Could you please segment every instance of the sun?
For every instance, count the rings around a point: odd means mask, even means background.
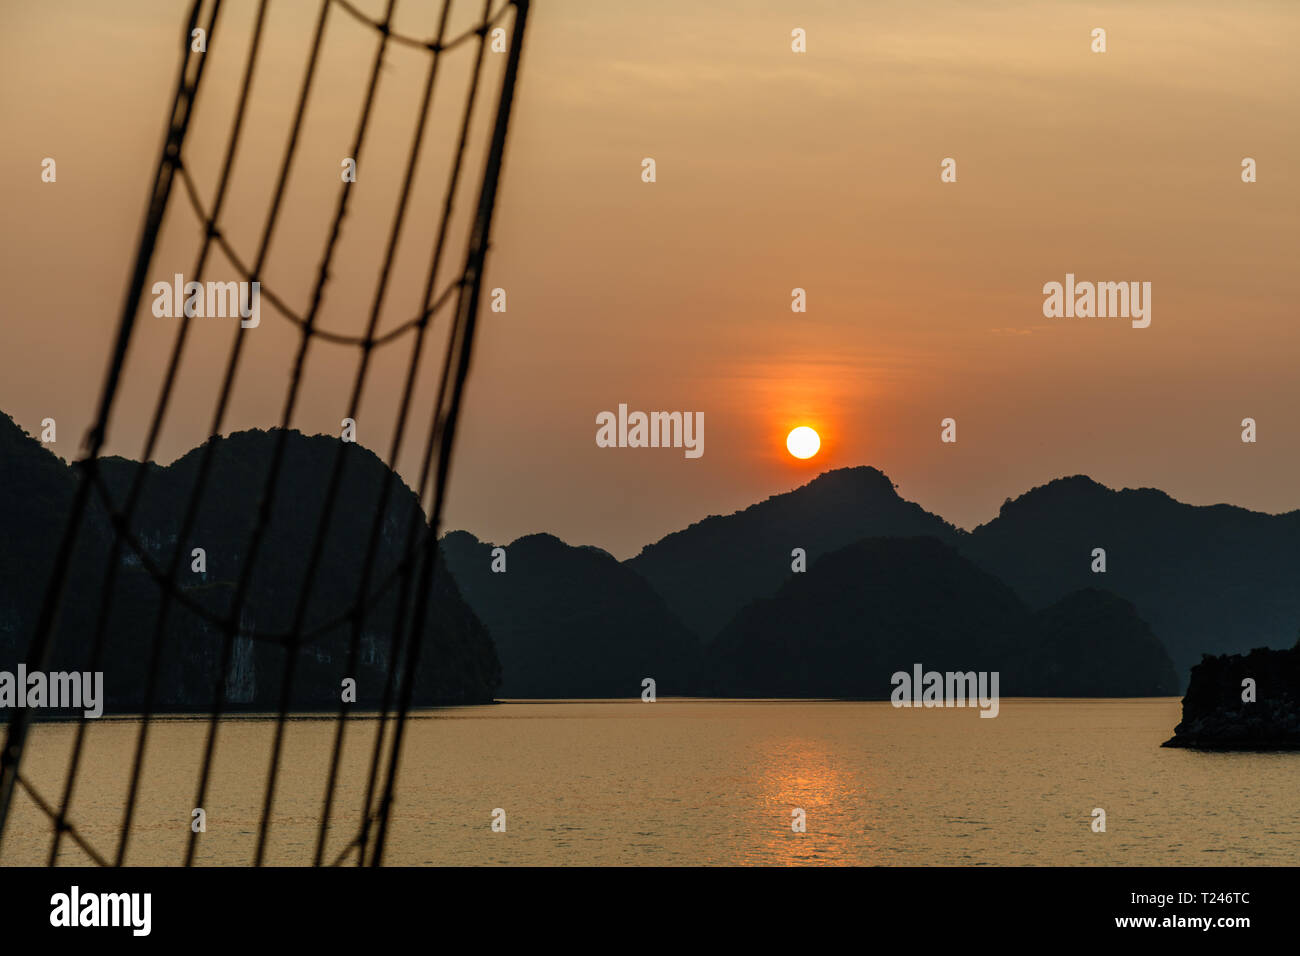
[[[799,426],[790,431],[787,437],[786,446],[792,456],[801,459],[807,459],[816,454],[820,447],[821,442],[818,433],[813,429],[807,426]]]

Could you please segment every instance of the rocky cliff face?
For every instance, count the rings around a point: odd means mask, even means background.
[[[1300,749],[1300,645],[1289,650],[1256,649],[1245,655],[1206,656],[1192,670],[1189,688],[1183,700],[1183,719],[1175,729],[1175,735],[1162,746],[1208,749]]]

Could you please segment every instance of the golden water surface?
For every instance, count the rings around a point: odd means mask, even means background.
[[[1204,753],[1159,748],[1180,717],[1176,699],[1114,700],[1003,699],[997,719],[980,719],[975,709],[896,710],[884,702],[658,700],[526,702],[422,711],[408,725],[395,814],[385,860],[389,864],[942,864],[1213,865],[1300,864],[1300,753]],[[183,859],[206,728],[203,719],[168,719],[151,726],[142,790],[129,839],[128,864],[177,864]],[[253,860],[274,724],[271,720],[242,718],[223,721],[198,859],[201,864],[242,865]],[[267,855],[270,864],[312,863],[335,722],[313,718],[289,721]],[[105,858],[116,854],[139,720],[106,718],[91,725],[70,818]],[[358,830],[377,721],[350,721],[329,841],[331,861]],[[52,805],[59,799],[76,724],[36,725],[23,764],[23,774]],[[26,794],[20,793],[0,853],[0,864],[45,864],[50,824]],[[84,851],[65,839],[59,862],[88,863]],[[1095,807],[1106,811],[1106,832],[1091,830]],[[806,833],[792,832],[792,811],[806,814]],[[504,810],[505,832],[491,829],[496,809]]]

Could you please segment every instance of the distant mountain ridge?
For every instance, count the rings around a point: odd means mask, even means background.
[[[1261,645],[1289,646],[1300,622],[1300,510],[1272,516],[1229,505],[1192,506],[1154,489],[1113,490],[1083,476],[1071,476],[1037,487],[1003,506],[998,517],[965,535],[958,547],[976,563],[996,573],[1032,605],[1043,606],[1080,587],[1101,586],[1131,601],[1167,647],[1183,675],[1205,654],[1239,653]],[[1093,550],[1105,550],[1106,572],[1092,573]]]
[[[502,663],[502,697],[632,697],[641,693],[644,678],[656,680],[656,694],[681,695],[690,693],[701,650],[699,639],[687,630],[643,578],[600,548],[568,545],[548,534],[527,535],[505,546],[496,572],[492,570],[494,546],[460,530],[442,537],[444,557],[461,590],[492,634]]]
[[[729,516],[710,516],[647,546],[626,563],[648,580],[689,627],[707,641],[713,638],[745,603],[774,593],[789,573],[793,548],[803,548],[810,563],[828,552],[868,537],[902,537],[927,536],[955,544],[964,533],[948,522],[899,497],[891,480],[877,469],[865,466],[828,471],[801,488],[773,496]]]
[[[1005,503],[996,518],[968,533],[898,496],[891,481],[875,468],[861,466],[828,471],[805,485],[727,516],[711,516],[648,546],[626,562],[644,575],[684,620],[708,642],[750,601],[773,596],[789,573],[792,548],[804,547],[810,561],[863,538],[929,536],[948,544],[1011,587],[1032,608],[1042,609],[1081,589],[1100,588],[1129,600],[1165,645],[1181,675],[1205,653],[1235,653],[1263,644],[1286,646],[1300,621],[1300,510],[1272,516],[1228,505],[1192,506],[1154,489],[1112,490],[1082,475],[1057,479]],[[1106,572],[1091,572],[1095,547],[1106,551]]]
[[[368,592],[371,597],[355,668],[348,668],[352,629],[347,620],[324,626],[347,613],[357,597],[370,530],[383,484],[392,474],[380,459],[356,444],[288,432],[279,487],[246,599],[229,671],[221,674],[223,635],[216,624],[174,600],[166,623],[155,703],[161,710],[207,710],[218,682],[224,681],[230,705],[264,709],[276,707],[287,649],[277,641],[259,638],[289,631],[336,451],[344,454],[344,476],[304,618],[303,631],[319,631],[303,641],[298,653],[292,707],[337,707],[343,678],[355,678],[358,705],[371,707],[382,698],[390,657],[399,588],[376,594],[401,560],[409,520],[424,521],[415,494],[394,476]],[[110,456],[98,462],[109,497],[120,509],[132,480],[144,468],[143,490],[132,529],[153,565],[166,570],[177,551],[181,558],[180,591],[219,619],[228,615],[278,431],[249,430],[216,439],[208,485],[191,535],[179,541],[183,513],[196,477],[203,445],[165,467]],[[0,508],[10,534],[1,555],[6,575],[0,581],[0,670],[24,659],[79,475],[4,416],[0,423]],[[491,702],[500,680],[499,664],[489,634],[460,595],[445,566],[434,575],[430,617],[415,686],[416,704]],[[149,657],[161,602],[160,591],[131,547],[124,546],[117,565],[101,669],[110,711],[138,711],[144,700]],[[69,577],[49,670],[85,669],[110,556],[110,518],[94,492]],[[192,571],[191,550],[205,551],[206,571]]]
[[[527,535],[505,546],[506,572],[493,572],[493,545],[460,531],[442,537],[434,620],[426,639],[435,651],[420,683],[421,700],[447,702],[516,697],[632,696],[649,676],[660,694],[811,692],[851,686],[857,696],[894,652],[997,660],[1022,693],[1097,695],[1175,693],[1199,655],[1232,653],[1263,645],[1288,646],[1300,622],[1300,511],[1270,516],[1227,505],[1191,507],[1153,489],[1115,491],[1081,475],[1057,479],[1006,502],[995,519],[967,533],[901,496],[878,468],[836,469],[730,515],[706,517],[619,562],[599,548],[569,545],[549,534]],[[136,527],[152,561],[164,567],[176,549],[206,548],[208,572],[182,580],[187,596],[218,614],[228,606],[276,431],[251,430],[217,439],[208,496],[190,541],[177,542],[184,505],[195,477],[203,445],[165,467],[110,457],[99,462],[110,496],[119,504],[142,467],[146,476]],[[0,667],[22,653],[76,483],[77,472],[0,415],[0,518],[10,535],[0,559]],[[286,630],[303,573],[337,439],[291,433],[272,522],[247,604],[248,627],[261,632]],[[391,474],[372,452],[347,444],[345,478],[307,617],[309,626],[346,610],[354,597],[380,487]],[[158,589],[128,549],[118,571],[107,657],[122,667],[117,708],[138,700]],[[210,696],[219,643],[213,624],[176,605],[169,620],[163,704],[181,709]],[[302,651],[303,703],[335,700],[348,628],[340,623]],[[265,706],[283,649],[257,642],[241,648],[231,685],[239,702]],[[113,532],[99,504],[91,507],[70,578],[96,599]],[[406,523],[420,502],[395,475],[373,581],[383,580],[398,559]],[[360,685],[370,693],[384,668],[395,598],[389,594],[368,622]],[[74,599],[61,625],[59,644],[70,652],[84,645],[95,608]],[[1105,548],[1106,572],[1091,571],[1096,548]],[[792,568],[795,548],[806,554],[802,571]],[[1168,658],[1181,678],[1169,688]],[[850,673],[870,660],[870,674]]]
[[[709,695],[754,697],[889,697],[891,675],[921,665],[925,670],[1000,673],[1000,693],[1009,696],[1156,696],[1174,694],[1179,683],[1165,649],[1128,602],[1095,588],[1077,592],[1035,614],[1000,580],[972,564],[953,548],[933,538],[871,538],[824,555],[804,573],[792,574],[773,597],[756,600],[741,611],[708,648],[702,688]]]

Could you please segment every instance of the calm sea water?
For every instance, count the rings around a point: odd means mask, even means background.
[[[1300,864],[1300,754],[1212,754],[1160,748],[1180,716],[1175,700],[1003,700],[997,719],[980,719],[974,709],[896,710],[887,703],[661,700],[652,704],[637,701],[522,702],[421,712],[409,726],[387,864],[932,864],[1215,865]],[[154,724],[128,864],[175,864],[183,858],[205,728],[200,720],[178,719]],[[223,723],[199,862],[236,865],[252,860],[274,723],[238,718]],[[329,720],[301,719],[290,722],[268,860],[280,864],[309,864],[314,848],[334,725]],[[110,856],[119,836],[125,788],[139,721],[102,720],[93,725],[71,818],[94,845]],[[356,831],[376,722],[351,722],[329,847],[337,853]],[[23,766],[25,775],[53,802],[60,791],[75,725],[46,723],[35,728]],[[20,794],[0,863],[45,864],[50,827],[30,799]],[[62,863],[87,863],[84,853],[66,840]],[[806,811],[807,833],[791,832],[792,809]],[[1106,810],[1107,833],[1089,829],[1095,807]],[[490,829],[493,809],[506,810],[506,832]]]

